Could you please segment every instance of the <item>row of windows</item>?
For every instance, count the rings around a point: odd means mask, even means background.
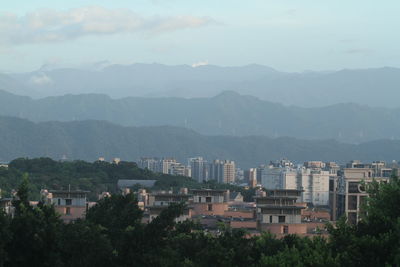
[[[67,205],[72,205],[72,199],[65,199],[65,205],[66,205],[69,206]],[[61,205],[61,199],[59,198],[57,202],[58,205]]]
[[[286,216],[278,216],[278,222],[281,223],[285,223],[286,221]],[[269,221],[271,224],[273,221],[273,216],[270,216]]]

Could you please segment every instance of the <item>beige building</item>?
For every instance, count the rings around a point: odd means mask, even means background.
[[[305,208],[296,202],[301,198],[301,190],[267,190],[267,196],[260,197],[256,197],[256,208],[258,229],[264,231],[269,231],[275,234],[305,234],[307,231],[307,226],[302,223],[301,210]]]
[[[331,194],[336,194],[336,205],[332,211],[335,215],[334,218],[337,219],[344,215],[347,217],[348,222],[354,224],[362,218],[363,206],[368,196],[365,185],[375,180],[379,182],[387,182],[389,179],[392,172],[392,168],[387,168],[383,162],[375,162],[371,164],[363,164],[360,162],[352,162],[347,165],[348,167],[339,172],[338,175],[337,181],[332,180],[332,186],[336,185],[337,186],[332,188]]]
[[[166,208],[173,203],[182,203],[189,204],[192,196],[188,194],[181,193],[177,194],[169,193],[159,193],[149,194],[145,208],[149,215],[149,222],[156,218]],[[177,222],[181,222],[191,218],[192,216],[192,208],[188,205],[185,209],[182,215],[175,219]]]
[[[46,203],[54,205],[55,211],[61,215],[61,219],[65,222],[70,222],[80,218],[84,217],[88,208],[87,195],[90,191],[74,190],[52,190],[48,191],[43,189],[41,192],[44,199]]]
[[[210,169],[209,173],[210,179],[216,180],[221,183],[231,183],[235,182],[236,170],[234,161],[226,160],[214,160],[212,164],[210,164]]]
[[[229,196],[230,195],[229,190],[222,190],[200,189],[192,189],[190,191],[193,196],[193,204],[192,202],[193,210],[195,215],[219,215],[223,216],[224,212],[228,210],[228,206]]]

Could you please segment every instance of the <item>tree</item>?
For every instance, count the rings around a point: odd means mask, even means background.
[[[10,217],[7,215],[0,209],[0,267],[6,266],[5,265],[5,264],[9,259],[8,257],[7,246],[10,241],[12,237],[9,227],[10,223]]]
[[[106,229],[99,225],[97,225],[85,220],[79,220],[69,224],[63,224],[60,238],[62,246],[61,247],[61,257],[62,265],[66,267],[71,267],[80,266],[84,267],[88,266],[112,266],[116,259],[113,251],[113,247],[107,234]]]

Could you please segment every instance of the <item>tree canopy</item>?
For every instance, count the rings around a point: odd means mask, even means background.
[[[112,196],[101,200],[87,212],[87,217],[68,224],[62,223],[52,206],[39,203],[35,208],[26,204],[28,181],[26,176],[20,187],[15,201],[18,211],[13,218],[0,213],[0,266],[188,266],[394,266],[400,264],[400,211],[399,207],[400,181],[394,176],[389,183],[372,183],[368,189],[370,196],[365,207],[365,216],[357,225],[347,225],[344,219],[339,221],[336,226],[329,226],[330,238],[316,237],[311,238],[288,235],[279,239],[268,233],[263,233],[259,236],[249,236],[245,231],[226,228],[219,234],[215,235],[199,229],[195,223],[188,221],[179,224],[174,220],[184,211],[184,204],[174,204],[163,210],[159,216],[146,225],[141,222],[142,213],[133,194]]]

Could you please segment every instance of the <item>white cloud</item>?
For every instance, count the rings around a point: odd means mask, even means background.
[[[35,75],[30,78],[30,82],[35,85],[45,85],[53,83],[52,79],[50,77],[43,73],[37,75]]]
[[[195,28],[207,25],[215,21],[209,17],[179,16],[163,17],[159,16],[145,17],[138,14],[129,9],[109,9],[102,7],[94,6],[90,6],[62,11],[58,11],[50,9],[43,9],[20,16],[10,13],[0,13],[0,42],[14,44],[20,44],[46,42],[53,42],[69,40],[89,35],[105,35],[121,33],[128,33],[145,32],[156,34],[188,28]]]
[[[208,60],[204,61],[202,61],[192,64],[192,67],[195,68],[201,66],[205,66],[209,64]]]

